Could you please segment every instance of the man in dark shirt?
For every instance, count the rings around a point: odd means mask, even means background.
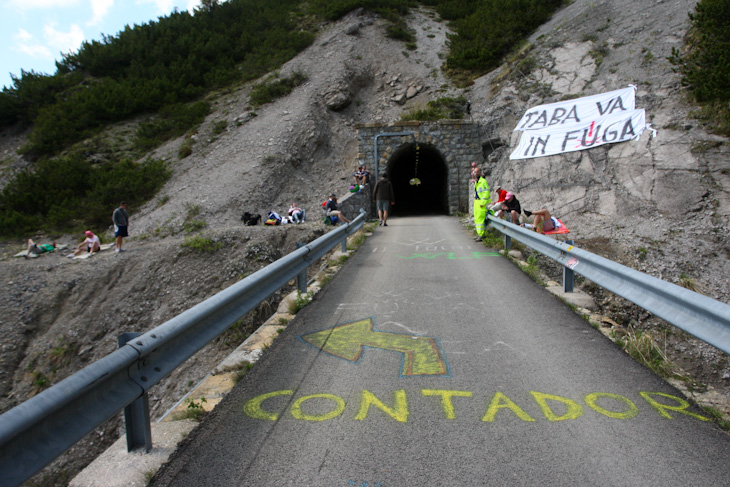
[[[519,221],[521,210],[521,206],[519,202],[513,193],[509,192],[505,195],[505,199],[502,204],[502,208],[507,214],[511,216],[511,222],[515,224],[519,225]]]
[[[395,205],[393,187],[391,182],[387,178],[387,173],[382,173],[373,190],[374,199],[380,220],[379,225],[387,226],[387,221],[389,209],[389,205]]]
[[[346,223],[350,222],[338,208],[337,205],[337,198],[333,193],[328,200],[326,204],[327,216],[335,216],[339,219]]]
[[[127,202],[121,202],[120,207],[113,212],[113,222],[115,230],[115,252],[122,252],[123,238],[128,236],[128,225]]]

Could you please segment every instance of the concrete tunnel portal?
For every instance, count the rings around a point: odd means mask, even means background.
[[[408,143],[397,149],[389,159],[386,168],[380,167],[379,172],[385,171],[393,185],[397,204],[391,208],[391,215],[398,215],[448,214],[448,170],[445,162],[438,150],[428,144]],[[422,183],[418,185],[412,185],[411,181],[417,177]]]

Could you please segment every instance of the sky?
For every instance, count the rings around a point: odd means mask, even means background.
[[[187,10],[193,13],[193,8],[199,5],[200,0],[0,0],[0,88],[13,86],[11,74],[21,77],[21,70],[51,75],[56,72],[55,61],[62,59],[62,53],[76,52],[83,41],[99,40],[103,35],[114,36],[128,25],[143,24],[168,15],[176,8],[180,11]]]

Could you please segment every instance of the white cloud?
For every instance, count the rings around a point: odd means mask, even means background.
[[[35,59],[53,59],[53,56],[50,50],[39,42],[27,31],[21,28],[20,28],[13,38],[14,43],[12,49]]]
[[[91,0],[91,5],[93,14],[93,18],[86,25],[98,25],[103,21],[107,14],[114,4],[114,0]]]
[[[137,0],[136,2],[138,5],[143,4],[154,4],[157,8],[157,13],[160,15],[167,15],[171,13],[174,7],[174,0]]]
[[[191,15],[194,11],[194,8],[200,5],[200,1],[198,0],[188,0],[187,7],[187,11],[191,13]]]
[[[77,50],[85,38],[83,31],[78,25],[72,24],[68,32],[63,32],[56,29],[54,24],[48,24],[44,26],[44,39],[49,47],[57,52],[66,53]]]
[[[81,0],[10,0],[9,4],[14,6],[18,9],[24,11],[34,9],[41,9],[60,8],[78,6]]]

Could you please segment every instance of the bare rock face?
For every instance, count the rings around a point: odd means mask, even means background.
[[[730,272],[728,226],[730,222],[730,179],[722,167],[727,155],[727,141],[702,129],[690,116],[691,106],[686,103],[678,77],[667,60],[673,47],[681,47],[688,24],[687,13],[694,8],[695,1],[656,2],[650,18],[642,6],[628,0],[608,2],[575,2],[561,11],[531,37],[532,44],[512,66],[505,66],[476,81],[471,98],[474,116],[485,126],[485,165],[494,183],[517,192],[524,208],[546,207],[567,222],[576,239],[594,240],[608,238],[626,264],[676,283],[684,275],[699,281],[710,296],[727,302],[730,298],[730,281],[722,277]],[[509,161],[509,154],[519,141],[519,132],[512,132],[523,112],[532,106],[623,88],[629,85],[636,86],[636,106],[646,110],[647,119],[657,136],[646,130],[639,140],[607,145],[588,150],[541,158]]]
[[[332,89],[335,91],[329,91],[325,96],[325,104],[328,109],[337,112],[342,110],[349,106],[352,101],[352,95],[347,87],[337,87]]]

